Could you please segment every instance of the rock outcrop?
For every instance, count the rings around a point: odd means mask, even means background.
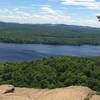
[[[14,88],[15,89],[13,85],[1,85],[0,88],[0,94],[4,94],[14,92]]]
[[[1,85],[0,88],[0,100],[100,100],[100,95],[97,95],[95,91],[92,90],[87,87],[77,86],[72,86],[64,88],[50,89],[35,89],[29,88],[31,89],[27,88],[14,88],[14,86],[10,85]]]

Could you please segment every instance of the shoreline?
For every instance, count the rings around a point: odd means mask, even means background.
[[[0,42],[0,43],[5,44],[19,44],[19,45],[23,44],[21,45],[26,44],[35,44],[48,45],[55,45],[60,46],[58,45],[65,46],[100,46],[100,44],[64,44],[60,43],[62,44],[58,43],[60,44],[56,43],[36,43],[32,42],[34,43],[27,42],[23,43],[25,42],[21,43],[23,42]]]

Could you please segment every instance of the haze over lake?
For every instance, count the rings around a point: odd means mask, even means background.
[[[17,61],[23,61],[30,60],[34,59],[41,58],[49,56],[62,56],[60,55],[64,56],[62,55],[67,56],[100,56],[100,46],[88,45],[76,46],[60,45],[55,45],[39,44],[18,44],[4,43],[0,43],[0,62],[4,62],[6,61],[10,62]]]

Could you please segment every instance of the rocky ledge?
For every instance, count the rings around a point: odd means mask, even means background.
[[[50,89],[40,89],[24,88],[18,88],[11,85],[1,85],[0,88],[0,100],[100,100],[100,94],[92,90],[87,87],[77,86],[72,86],[64,88]]]

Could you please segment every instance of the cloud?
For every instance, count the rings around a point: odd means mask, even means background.
[[[43,6],[42,8],[41,6],[41,12],[45,14],[56,14],[56,11],[51,8],[47,6]]]
[[[60,0],[63,5],[77,6],[86,7],[84,8],[93,9],[100,9],[100,2],[98,2],[95,0]]]
[[[19,11],[21,9],[17,8],[14,8],[13,11]]]
[[[37,24],[35,23],[43,24],[47,23],[56,24],[61,24],[76,25],[87,26],[100,27],[100,23],[98,21],[94,20],[90,20],[88,19],[84,21],[83,19],[73,19],[72,17],[68,16],[64,16],[60,15],[56,16],[52,15],[43,15],[45,16],[38,15],[24,16],[15,16],[17,15],[9,16],[11,15],[6,16],[2,15],[4,16],[0,16],[0,20],[9,22],[13,22],[26,23],[30,23]]]
[[[55,9],[47,5],[43,5],[40,9],[41,11],[40,12],[41,14],[50,15],[59,15],[57,14],[62,15],[65,13],[61,10]]]
[[[27,23],[34,23],[32,24],[39,23],[43,24],[45,23],[60,24],[65,24],[76,25],[89,26],[93,26],[100,27],[100,23],[98,21],[90,19],[88,19],[84,21],[85,20],[81,18],[79,19],[73,18],[64,12],[63,10],[59,9],[55,9],[47,5],[42,5],[44,6],[40,6],[39,10],[38,8],[39,12],[40,13],[35,12],[31,13],[19,8],[8,9],[4,8],[6,9],[0,9],[0,20],[3,21],[12,22]]]

